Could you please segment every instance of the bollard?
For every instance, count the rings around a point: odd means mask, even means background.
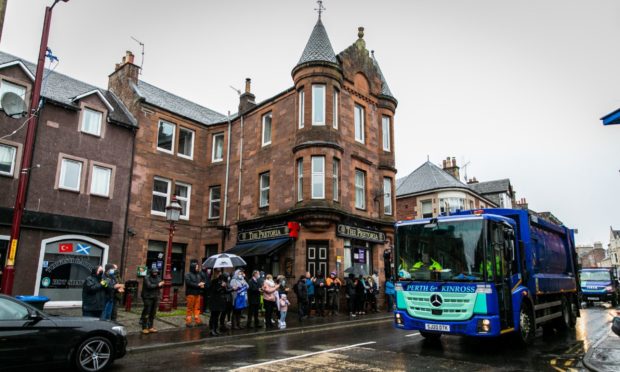
[[[172,307],[175,311],[176,310],[178,305],[178,293],[179,289],[178,288],[174,288],[174,292],[173,296]]]
[[[126,294],[125,301],[125,310],[126,312],[130,312],[131,311],[132,303],[132,296],[131,292],[129,292]]]

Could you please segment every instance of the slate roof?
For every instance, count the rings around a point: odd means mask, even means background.
[[[314,27],[314,28],[307,43],[300,59],[296,66],[298,66],[305,63],[321,61],[322,62],[328,62],[338,64],[338,62],[325,28],[320,18]]]
[[[614,230],[610,225],[611,234],[613,237],[613,239],[620,239],[620,230]]]
[[[373,52],[373,61],[376,69],[381,79],[382,85],[382,95],[388,96],[389,97],[394,98],[394,97],[381,70]]]
[[[138,125],[136,120],[129,112],[115,95],[108,91],[59,73],[45,69],[44,78],[41,95],[47,99],[78,110],[80,109],[79,102],[72,100],[77,96],[94,91],[99,91],[106,99],[110,104],[114,110],[108,111],[108,116],[110,120],[125,125],[133,127],[137,127]],[[0,65],[16,61],[20,61],[34,76],[36,72],[36,65],[28,61],[4,52],[0,51]]]
[[[405,178],[397,180],[397,186],[396,193],[397,197],[433,190],[445,188],[456,188],[469,189],[467,185],[457,180],[449,174],[434,164],[429,161],[427,161],[407,176]]]
[[[509,193],[510,191],[510,179],[501,179],[499,180],[495,180],[491,181],[468,184],[469,187],[478,193],[483,195],[490,194],[500,193],[504,192]]]
[[[153,105],[203,124],[208,125],[219,123],[227,120],[227,116],[173,94],[143,81],[138,81],[138,85],[133,87],[135,92],[148,103]]]

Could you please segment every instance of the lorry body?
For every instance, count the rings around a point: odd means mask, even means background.
[[[579,313],[578,280],[573,230],[541,219],[527,210],[513,209],[483,209],[459,212],[451,216],[397,222],[394,251],[397,270],[396,293],[397,307],[394,313],[395,328],[418,331],[426,338],[437,338],[443,334],[450,334],[485,337],[495,337],[511,332],[523,344],[531,343],[537,327],[572,328]]]
[[[591,305],[593,301],[597,301],[610,302],[615,308],[618,304],[618,301],[620,297],[620,290],[618,280],[615,274],[615,270],[611,268],[582,268],[579,273],[581,286],[581,301],[585,301],[587,305]]]

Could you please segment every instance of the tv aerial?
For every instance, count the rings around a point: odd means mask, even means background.
[[[27,115],[27,111],[26,104],[22,98],[17,94],[13,92],[5,92],[0,99],[0,103],[6,115],[10,117],[15,119],[24,117]]]

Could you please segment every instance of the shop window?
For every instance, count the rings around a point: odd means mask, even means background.
[[[172,245],[171,273],[172,275],[172,285],[180,286],[184,284],[185,262],[186,244],[174,243]],[[159,270],[162,276],[165,272],[165,263],[167,242],[161,241],[148,241],[147,262],[147,266],[150,270],[155,267]]]
[[[367,242],[356,240],[350,240],[346,239],[344,246],[344,259],[343,268],[345,271],[353,267],[355,272],[362,272],[366,275],[370,275],[373,269],[372,262],[372,248]]]

